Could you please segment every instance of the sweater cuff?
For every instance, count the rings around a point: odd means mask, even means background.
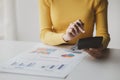
[[[63,37],[64,33],[60,33],[59,35],[59,39],[60,43],[63,43],[61,44],[66,43],[68,42],[64,40]]]
[[[103,39],[102,44],[104,49],[107,48],[108,44],[110,40],[111,39],[105,40],[107,39]]]

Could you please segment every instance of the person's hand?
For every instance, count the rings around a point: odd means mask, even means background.
[[[84,49],[84,51],[85,51],[90,55],[95,58],[100,59],[106,56],[104,55],[103,51],[105,50],[102,48],[90,48],[88,49]]]
[[[66,41],[70,41],[71,40],[75,37],[79,35],[81,33],[85,33],[84,29],[83,28],[84,24],[79,20],[75,21],[75,22],[70,24],[67,29],[65,34],[63,35],[63,39]]]

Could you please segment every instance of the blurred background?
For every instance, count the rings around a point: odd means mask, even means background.
[[[0,40],[9,40],[26,41],[39,42],[40,40],[39,36],[40,32],[39,19],[39,9],[38,0],[0,0]],[[111,39],[110,43],[108,47],[111,48],[115,48],[120,49],[120,33],[119,35],[120,29],[120,8],[119,10],[120,4],[120,0],[108,0],[109,3],[108,8],[108,25],[109,31],[111,38]]]

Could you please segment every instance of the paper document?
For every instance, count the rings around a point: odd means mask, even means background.
[[[82,51],[78,53],[79,52],[73,52],[70,50],[69,49],[57,48],[46,46],[44,47],[40,45],[37,45],[37,46],[30,50],[26,51],[22,53],[21,53],[15,57],[0,65],[0,72],[15,73],[24,74],[40,76],[50,77],[63,78],[67,77],[69,74],[77,65],[84,57],[85,55],[83,51],[82,53]]]

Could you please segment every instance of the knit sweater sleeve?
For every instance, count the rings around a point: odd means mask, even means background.
[[[39,0],[39,4],[40,14],[39,13],[40,17],[40,29],[41,27],[40,31],[41,29],[40,34],[41,41],[47,44],[52,45],[58,45],[63,43],[67,43],[62,39],[62,37],[64,33],[58,33],[52,30],[52,23],[50,13],[50,5],[51,1],[50,3],[51,0]]]
[[[95,16],[96,20],[95,18],[96,24],[96,36],[103,36],[103,39],[102,44],[105,49],[107,47],[110,40],[110,36],[108,32],[108,28],[107,19],[107,13],[108,1],[106,0],[94,0],[94,6]]]

